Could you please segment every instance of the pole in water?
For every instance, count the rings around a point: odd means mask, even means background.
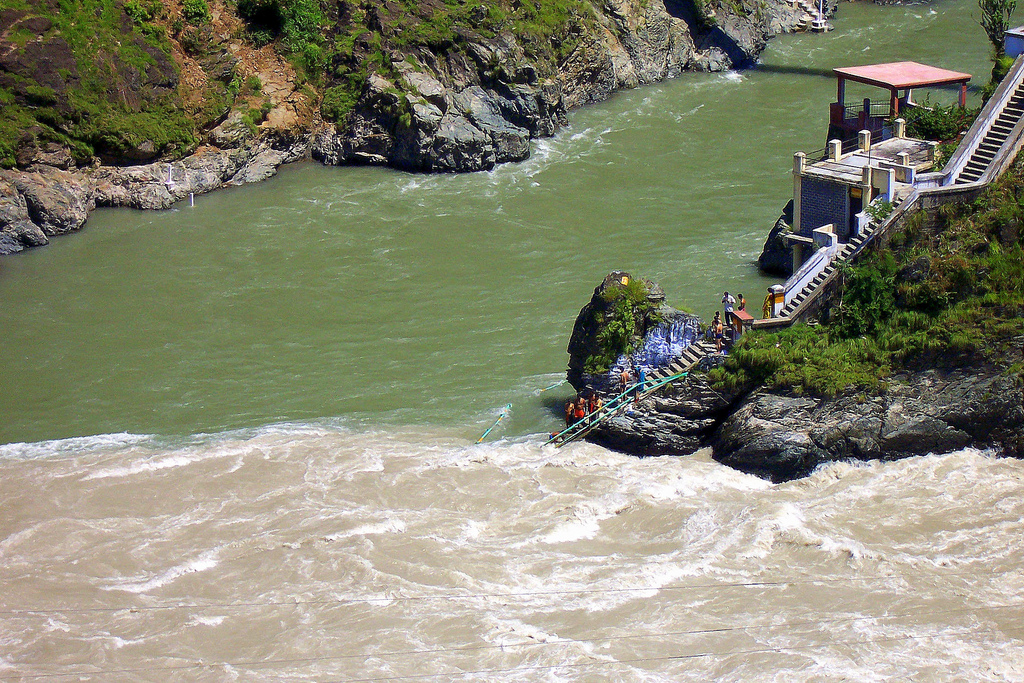
[[[482,436],[478,439],[477,444],[481,443],[488,435],[500,422],[507,414],[507,413],[511,408],[511,404],[506,404],[501,410],[500,414],[492,426],[486,430]]]
[[[189,192],[190,203],[190,207],[194,207],[194,193]]]

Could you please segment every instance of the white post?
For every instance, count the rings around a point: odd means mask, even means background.
[[[832,161],[839,161],[842,156],[842,141],[834,139],[829,141],[829,159]]]
[[[861,130],[858,134],[858,144],[861,151],[866,152],[870,151],[871,147],[871,140],[872,136],[870,130]]]
[[[194,207],[194,193],[190,192],[189,194],[190,202],[190,207]]]

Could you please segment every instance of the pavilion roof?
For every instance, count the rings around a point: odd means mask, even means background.
[[[833,69],[834,73],[840,78],[894,90],[959,83],[965,83],[971,79],[970,74],[948,70],[911,61],[904,61]]]

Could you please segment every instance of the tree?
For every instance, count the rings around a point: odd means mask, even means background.
[[[1016,7],[1017,0],[978,0],[978,4],[982,12],[980,22],[995,50],[995,58],[997,62],[1004,54],[1004,36],[1009,27],[1009,20]]]

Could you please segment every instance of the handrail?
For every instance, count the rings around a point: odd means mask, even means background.
[[[956,175],[960,172],[984,137],[981,133],[989,127],[1019,84],[1021,72],[1024,71],[1024,54],[1017,57],[1013,65],[1001,82],[979,115],[963,137],[961,143],[942,171],[946,179],[946,184],[951,183]]]
[[[683,372],[652,382],[648,380],[635,383],[603,405],[598,411],[589,415],[574,423],[548,440],[545,445],[554,444],[558,447],[579,439],[605,420],[617,414],[628,402],[635,390],[639,387],[642,394],[641,398],[645,397],[669,383],[686,376],[689,372]],[[573,433],[577,427],[581,427],[580,431]]]

